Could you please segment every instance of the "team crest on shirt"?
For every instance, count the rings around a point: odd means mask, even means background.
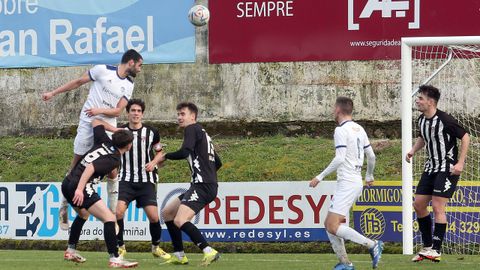
[[[120,89],[122,94],[126,93],[125,92],[125,88],[122,86]]]
[[[145,142],[146,140],[146,136],[142,136],[141,138],[142,142]]]

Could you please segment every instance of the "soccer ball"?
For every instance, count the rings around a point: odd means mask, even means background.
[[[210,17],[210,13],[208,9],[205,6],[201,5],[195,5],[189,10],[188,17],[191,23],[196,26],[202,26],[208,23]]]

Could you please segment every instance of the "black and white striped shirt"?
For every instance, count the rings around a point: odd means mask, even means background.
[[[158,178],[157,169],[156,167],[152,172],[147,172],[145,169],[146,164],[153,160],[155,155],[154,146],[159,143],[160,139],[158,131],[151,127],[144,125],[138,130],[130,129],[127,125],[122,127],[131,131],[134,137],[132,144],[132,148],[127,152],[122,155],[122,163],[119,174],[119,181],[138,183],[156,183]]]
[[[457,138],[461,139],[466,133],[465,129],[450,115],[438,109],[436,113],[432,118],[428,119],[422,114],[418,119],[419,136],[424,140],[428,157],[425,163],[424,171],[428,173],[445,172],[450,172],[450,166],[457,164],[458,158]]]

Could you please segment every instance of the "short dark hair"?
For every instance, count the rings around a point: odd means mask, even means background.
[[[425,95],[430,98],[434,99],[437,104],[439,100],[441,95],[439,89],[431,85],[421,85],[419,88],[418,93],[424,94]]]
[[[352,99],[348,97],[340,96],[341,97],[337,97],[336,101],[335,106],[341,109],[342,113],[346,114],[347,115],[351,115],[353,111],[353,103]]]
[[[143,60],[143,58],[137,51],[133,49],[130,49],[124,53],[121,60],[121,64],[124,64],[132,60],[136,63],[137,62],[141,59]]]
[[[190,102],[182,102],[177,105],[176,110],[178,111],[184,108],[188,108],[188,110],[189,110],[195,114],[195,119],[197,119],[198,113],[198,108],[194,103]]]
[[[137,105],[141,107],[143,113],[145,110],[145,102],[143,100],[139,99],[130,99],[126,107],[127,114],[130,110],[131,106],[135,104],[136,105]]]
[[[133,135],[131,131],[122,129],[115,132],[112,136],[112,143],[115,147],[119,148],[123,148],[133,141]]]

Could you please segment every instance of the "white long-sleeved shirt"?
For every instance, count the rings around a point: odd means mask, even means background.
[[[375,155],[371,146],[367,135],[363,127],[352,121],[348,120],[343,122],[335,129],[334,140],[336,151],[335,157],[323,172],[316,177],[316,178],[321,181],[328,175],[336,170],[337,172],[337,179],[343,181],[362,182],[362,178],[361,171],[365,155],[367,155],[367,164],[366,181],[373,181],[373,172],[375,164]]]

